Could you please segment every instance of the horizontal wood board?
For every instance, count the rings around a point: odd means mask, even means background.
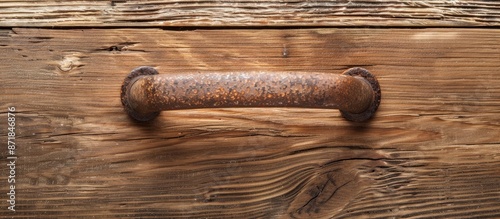
[[[219,27],[252,26],[256,27],[299,26],[305,27],[316,26],[340,26],[349,27],[370,26],[399,27],[403,26],[420,27],[432,26],[447,27],[461,27],[470,26],[481,27],[500,26],[500,2],[492,0],[392,0],[387,1],[373,0],[346,0],[338,1],[322,0],[318,1],[298,0],[271,1],[257,0],[250,1],[244,0],[201,1],[187,0],[128,1],[124,0],[104,1],[74,0],[66,1],[44,0],[17,1],[3,0],[0,3],[0,26],[7,27],[145,27]]]
[[[14,28],[0,31],[0,54],[5,55],[0,65],[0,117],[2,133],[6,130],[7,107],[16,106],[17,160],[16,178],[17,198],[16,213],[8,213],[5,200],[1,205],[1,217],[28,218],[78,216],[162,218],[441,218],[500,217],[500,29],[326,29],[288,30],[218,30],[172,31],[157,29],[82,29],[61,30]],[[382,87],[382,103],[374,119],[366,123],[351,123],[341,118],[338,110],[285,108],[207,109],[163,112],[153,123],[135,124],[123,111],[118,94],[122,81],[133,68],[143,65],[153,66],[162,74],[178,72],[229,71],[300,71],[339,74],[352,66],[364,67],[377,76]],[[0,168],[0,187],[3,194],[7,188],[7,168]],[[4,162],[8,151],[1,149],[1,157]],[[2,134],[0,142],[6,143],[6,134]]]

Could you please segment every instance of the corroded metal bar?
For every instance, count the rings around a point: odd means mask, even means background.
[[[221,73],[217,72],[205,73],[176,73],[161,75],[152,67],[139,67],[131,72],[122,85],[121,96],[122,103],[130,116],[139,121],[147,121],[156,117],[160,111],[167,110],[202,108],[245,107],[290,107],[339,109],[345,118],[352,121],[363,121],[372,117],[380,102],[380,88],[376,78],[363,68],[353,68],[348,70],[343,74],[282,72],[273,73],[265,72],[233,72]]]

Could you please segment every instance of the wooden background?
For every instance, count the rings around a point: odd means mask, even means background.
[[[1,193],[0,218],[112,217],[132,218],[500,218],[500,3],[496,1],[398,1],[230,1],[180,1],[0,1],[0,109],[1,145],[7,145],[7,107],[15,106],[17,122],[16,213],[7,210],[7,147],[1,147],[0,189]],[[378,77],[382,90],[382,103],[374,119],[364,124],[344,121],[337,110],[283,108],[207,109],[163,112],[159,118],[148,124],[134,123],[123,111],[120,101],[120,85],[132,68],[143,65],[154,66],[161,74],[198,71],[300,71],[339,74],[348,68],[357,66],[366,68]]]

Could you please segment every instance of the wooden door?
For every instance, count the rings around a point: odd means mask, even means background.
[[[46,1],[34,2],[16,1],[0,1],[0,75],[1,167],[0,171],[1,215],[6,218],[59,218],[64,217],[133,218],[500,218],[500,4],[494,1],[232,1]],[[153,66],[161,74],[214,71],[293,71],[339,74],[350,67],[364,67],[377,76],[382,90],[382,102],[373,119],[367,122],[355,123],[344,120],[337,110],[284,108],[233,108],[166,111],[150,123],[136,123],[126,115],[120,102],[120,87],[127,74],[135,67]]]

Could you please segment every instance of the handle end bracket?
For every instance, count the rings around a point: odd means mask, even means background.
[[[369,119],[374,115],[378,108],[380,104],[381,100],[381,90],[378,81],[373,74],[371,74],[368,70],[358,67],[354,67],[356,68],[351,68],[345,71],[342,75],[347,75],[357,77],[355,76],[361,77],[369,83],[373,90],[373,97],[372,102],[368,108],[364,112],[358,113],[351,113],[340,110],[342,116],[346,119],[350,121],[356,122],[360,122],[365,121]]]
[[[121,101],[124,108],[128,115],[134,119],[138,121],[144,122],[149,121],[157,117],[161,112],[154,112],[146,114],[142,114],[134,110],[129,103],[128,98],[130,88],[134,83],[135,81],[143,76],[152,75],[157,75],[158,73],[154,68],[147,66],[141,66],[131,71],[124,81],[121,88]]]

